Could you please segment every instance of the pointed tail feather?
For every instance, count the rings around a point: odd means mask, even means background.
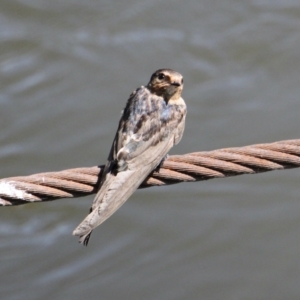
[[[87,235],[84,235],[79,238],[79,243],[81,243],[85,246],[87,246],[92,232],[91,230]]]
[[[75,236],[79,236],[79,243],[85,245],[83,246],[87,246],[92,232],[92,230],[88,230],[85,234],[81,232],[77,229],[80,229],[77,227],[73,232],[72,234]]]

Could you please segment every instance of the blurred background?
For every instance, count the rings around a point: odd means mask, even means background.
[[[300,2],[295,0],[280,1],[254,0],[247,1],[227,0],[178,1],[140,0],[117,1],[105,0],[70,1],[20,0],[0,0],[0,178],[101,164],[105,162],[115,133],[121,112],[130,93],[136,88],[147,83],[152,73],[159,68],[172,68],[183,74],[185,83],[183,94],[188,110],[185,134],[180,144],[171,150],[171,155],[299,138],[300,84]],[[280,299],[298,299],[300,292],[300,212],[299,169],[193,183],[187,183],[137,191],[123,207],[93,233],[88,248],[82,247],[71,233],[88,212],[93,197],[0,208],[0,299]]]

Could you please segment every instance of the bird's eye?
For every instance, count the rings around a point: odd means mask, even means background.
[[[159,73],[158,75],[158,79],[161,80],[165,79],[165,75],[163,73]]]

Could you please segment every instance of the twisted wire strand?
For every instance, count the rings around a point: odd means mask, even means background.
[[[189,182],[234,176],[245,174],[253,174],[276,170],[292,168],[296,168],[300,166],[300,140],[297,139],[265,144],[259,144],[243,147],[227,148],[204,152],[196,152],[183,155],[177,155],[169,156],[164,162],[158,171],[153,171],[140,187],[141,188],[179,183],[180,182]],[[22,176],[0,179],[0,205],[4,206],[17,205],[36,202],[50,201],[65,198],[72,198],[85,196],[96,193],[99,187],[99,182],[104,166],[93,166],[95,167],[77,168],[55,172],[41,173],[28,176]]]

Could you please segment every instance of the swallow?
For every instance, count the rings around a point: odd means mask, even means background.
[[[102,175],[100,181],[100,187],[96,195],[89,213],[73,232],[73,235],[79,237],[79,242],[87,246],[92,230],[98,226],[111,216],[118,209],[119,209],[149,175],[154,170],[158,167],[169,151],[174,145],[178,144],[182,137],[185,125],[186,111],[186,105],[181,96],[183,88],[183,78],[181,74],[170,69],[158,69],[152,76],[147,86],[142,86],[137,89],[131,94],[123,111],[115,137]]]

